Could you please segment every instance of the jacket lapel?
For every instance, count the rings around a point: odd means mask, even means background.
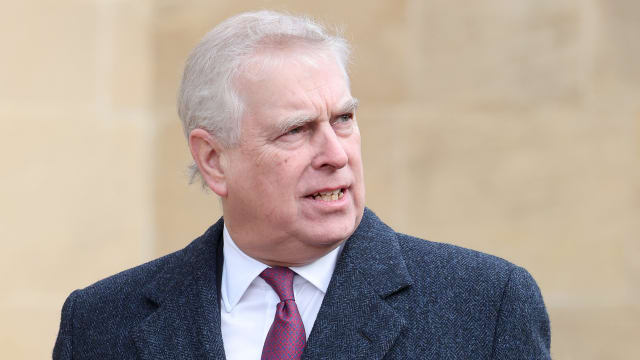
[[[220,328],[220,317],[218,297],[219,265],[221,265],[221,248],[222,220],[220,220],[203,235],[180,252],[177,259],[160,272],[159,276],[145,288],[146,300],[157,306],[156,310],[140,324],[134,336],[139,354],[142,359],[183,359],[187,358],[210,359],[225,359],[224,350]]]
[[[346,243],[335,269],[329,286],[306,346],[302,359],[350,359],[355,358],[382,359],[408,322],[402,315],[410,304],[406,300],[412,282],[405,265],[394,231],[386,226],[370,211],[366,209],[363,218],[359,226]],[[220,327],[219,292],[219,276],[222,263],[221,243],[223,223],[221,219],[204,234],[180,252],[179,257],[145,288],[147,300],[158,308],[141,323],[133,336],[141,359],[225,359],[224,350]]]
[[[412,280],[408,273],[400,251],[395,232],[382,223],[370,210],[366,209],[363,218],[358,228],[346,243],[336,267],[316,321],[310,335],[302,359],[350,359],[354,358],[381,359],[392,346],[396,338],[406,325],[407,320],[402,315],[409,305],[407,297]]]

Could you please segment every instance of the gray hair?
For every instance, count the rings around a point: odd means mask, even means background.
[[[239,14],[224,21],[208,32],[193,50],[187,60],[178,97],[178,111],[187,140],[191,131],[197,128],[201,128],[209,132],[224,146],[232,146],[238,143],[240,132],[240,121],[244,107],[234,85],[234,79],[244,66],[256,57],[258,51],[269,47],[288,48],[304,45],[332,53],[341,67],[348,82],[347,69],[350,50],[347,41],[338,34],[330,35],[323,26],[306,17],[293,16],[272,11],[259,11]],[[190,166],[190,181],[193,182],[196,177],[202,178],[195,163]]]

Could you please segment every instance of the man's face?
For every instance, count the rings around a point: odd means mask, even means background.
[[[315,58],[315,66],[295,60],[296,52],[289,52],[281,64],[264,66],[249,66],[246,72],[237,79],[237,88],[244,104],[239,145],[225,150],[225,177],[228,193],[223,199],[225,221],[233,239],[245,253],[265,263],[273,265],[299,265],[311,262],[333,249],[352,234],[362,218],[364,206],[364,186],[360,144],[360,135],[355,116],[356,101],[352,97],[344,74],[333,56]]]

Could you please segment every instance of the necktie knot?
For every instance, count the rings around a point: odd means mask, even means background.
[[[295,274],[293,271],[286,267],[274,267],[265,269],[260,275],[274,290],[280,299],[281,301],[294,300],[293,281]]]

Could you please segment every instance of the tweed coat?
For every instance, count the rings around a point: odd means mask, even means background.
[[[347,241],[339,259],[305,349],[302,359],[550,359],[550,329],[548,316],[538,287],[527,271],[500,258],[451,245],[432,242],[397,233],[383,223],[366,208],[361,224]],[[222,259],[222,238],[223,220],[221,219],[184,249],[100,281],[84,289],[73,291],[63,306],[59,333],[53,353],[55,359],[225,359],[220,327],[219,290]]]

